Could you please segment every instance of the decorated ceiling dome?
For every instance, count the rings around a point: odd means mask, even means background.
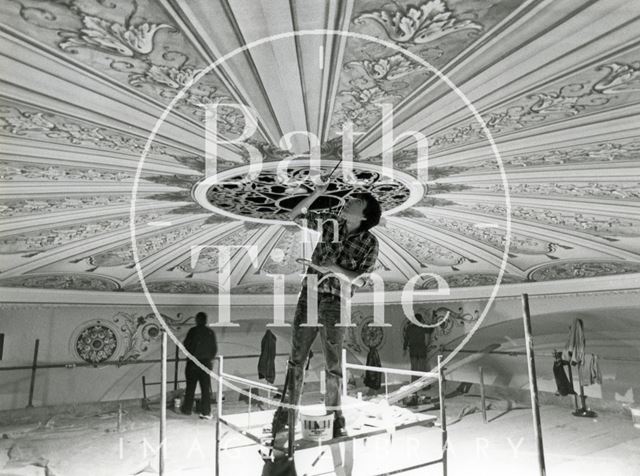
[[[376,270],[390,290],[399,289],[420,273],[440,274],[452,288],[495,285],[503,269],[502,284],[590,278],[640,272],[640,134],[637,127],[640,108],[640,44],[625,16],[613,14],[593,29],[598,6],[558,1],[534,8],[534,2],[459,0],[384,1],[358,0],[327,9],[324,2],[311,2],[303,8],[277,8],[272,2],[257,2],[256,9],[242,8],[241,2],[63,1],[11,0],[0,5],[4,50],[0,112],[1,176],[0,287],[136,293],[142,290],[135,255],[150,292],[207,294],[218,292],[220,270],[217,246],[254,246],[256,257],[239,251],[231,256],[230,288],[237,294],[271,294],[274,274],[285,274],[287,292],[297,292],[303,267],[295,259],[309,255],[289,212],[314,189],[314,174],[337,169],[330,187],[313,207],[335,212],[353,192],[368,191],[381,201],[385,220],[373,230],[381,246]],[[347,125],[353,124],[353,174],[343,174],[340,143]],[[216,107],[215,128],[220,144],[214,157],[209,157],[206,145],[210,105]],[[322,151],[315,169],[308,164],[313,142],[300,131],[312,133]],[[259,173],[250,175],[251,159],[246,144],[259,151],[263,160]],[[257,118],[254,129],[236,103],[251,109]],[[417,148],[418,132],[428,140],[428,153]],[[438,283],[426,276],[417,286],[430,290]]]

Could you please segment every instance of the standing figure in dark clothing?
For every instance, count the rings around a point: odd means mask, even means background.
[[[212,368],[212,362],[217,353],[217,343],[215,333],[211,328],[207,326],[207,314],[203,312],[198,312],[195,318],[197,324],[189,330],[184,341],[184,345],[187,351],[204,366],[211,370]],[[196,386],[199,382],[201,392],[200,411],[200,418],[207,419],[211,419],[211,382],[210,375],[197,366],[190,358],[187,362],[185,371],[186,387],[184,402],[181,411],[183,414],[190,415],[192,410]]]
[[[340,408],[341,352],[346,328],[339,325],[343,303],[341,280],[346,280],[347,298],[353,295],[353,284],[359,284],[359,275],[373,271],[378,255],[378,241],[370,230],[379,223],[381,215],[380,205],[372,195],[365,193],[351,195],[339,214],[309,212],[308,208],[329,188],[329,182],[316,186],[314,193],[300,202],[291,213],[293,220],[301,227],[319,231],[321,238],[314,250],[303,281],[294,318],[291,351],[288,363],[289,378],[284,403],[298,405],[300,401],[303,378],[303,367],[306,362],[313,342],[319,334],[321,338],[326,370],[326,382],[325,405],[334,412],[333,437],[345,435],[345,422]],[[275,413],[272,425],[274,435],[286,428],[288,412],[286,407],[280,406]],[[310,276],[317,279],[317,303],[308,303],[308,286],[315,286]],[[317,325],[305,325],[308,319],[308,304],[317,309]]]
[[[419,326],[409,321],[409,324],[405,327],[403,347],[404,354],[408,350],[411,363],[411,370],[425,372],[429,371],[427,359],[427,349],[430,344],[433,328],[427,328]],[[416,314],[415,317],[420,323],[425,324],[422,314]],[[412,376],[411,379],[412,382],[418,379],[418,376]]]

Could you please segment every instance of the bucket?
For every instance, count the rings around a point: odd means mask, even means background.
[[[632,420],[635,428],[640,429],[640,407],[630,407],[631,414],[632,416]]]
[[[173,401],[174,410],[175,412],[179,412],[181,409],[181,400],[179,397],[175,397]]]
[[[302,434],[302,438],[306,440],[317,441],[324,441],[332,439],[333,435],[333,428],[334,414],[332,413],[327,414],[326,410],[318,408],[319,409],[307,408],[300,411],[300,415]]]

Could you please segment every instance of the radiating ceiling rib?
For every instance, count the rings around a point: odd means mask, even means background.
[[[482,35],[438,70],[449,78],[462,69],[462,65],[468,64],[470,57],[476,57],[479,51],[484,51],[487,45],[503,35],[517,21],[524,17],[528,18],[532,13],[542,8],[543,3],[538,0],[525,0],[512,12],[489,31]],[[421,86],[401,100],[394,108],[394,124],[400,125],[406,118],[404,113],[417,104],[423,104],[428,96],[430,102],[434,100],[432,94],[433,90],[441,81],[437,75],[431,75]],[[363,135],[355,139],[355,145],[358,150],[366,148],[379,132],[384,118],[382,116],[379,121],[375,122]],[[484,57],[482,63],[485,69],[490,66]]]
[[[420,273],[422,269],[421,263],[405,249],[398,245],[389,237],[384,233],[384,229],[372,231],[378,239],[379,243],[379,253],[385,257],[390,265],[389,268],[392,272],[400,273],[403,278],[408,280]]]
[[[76,182],[69,181],[62,183],[49,184],[44,188],[42,184],[35,182],[23,183],[25,182],[5,183],[0,188],[0,198],[14,198],[33,197],[39,195],[44,196],[54,194],[77,194],[82,193],[87,194],[96,193],[96,188],[95,184],[84,182]],[[102,194],[115,193],[131,194],[133,181],[126,183],[117,183],[119,184],[105,183],[101,184],[98,192]],[[152,183],[146,183],[142,181],[139,184],[138,192],[142,193],[179,191],[184,190],[178,187],[174,187]]]
[[[308,130],[304,108],[300,73],[297,62],[295,38],[290,37],[268,42],[244,52],[255,67],[256,81],[260,86],[260,90],[266,91],[277,122],[283,134],[299,130]],[[250,9],[246,9],[246,3],[241,0],[226,0],[244,43],[250,43],[257,40],[294,30],[288,0],[272,0],[267,3],[262,0],[256,0]],[[294,154],[309,151],[308,141],[305,136],[297,135],[291,139]]]
[[[634,162],[620,162],[618,163],[608,163],[604,171],[600,163],[573,163],[562,166],[529,167],[509,168],[506,173],[508,182],[512,184],[521,183],[530,183],[573,182],[577,183],[592,182],[607,182],[611,181],[622,182],[640,182],[640,165]],[[462,175],[454,175],[438,179],[436,183],[471,183],[475,185],[502,183],[502,178],[498,170],[471,170]]]
[[[2,42],[6,40],[35,51],[34,55],[45,55],[54,63],[58,63],[61,67],[51,69],[54,71],[75,70],[76,74],[72,77],[68,76],[67,80],[73,83],[80,81],[94,81],[107,87],[102,89],[105,97],[109,97],[106,93],[111,87],[116,91],[122,90],[141,105],[149,105],[151,110],[155,110],[154,115],[158,118],[167,105],[147,95],[140,94],[138,90],[123,83],[118,82],[94,69],[90,68],[66,55],[62,55],[56,50],[46,45],[38,43],[5,25],[0,24],[0,48],[7,52],[16,48],[2,49]],[[174,109],[167,121],[169,122],[178,118],[186,123],[190,124],[192,129],[201,130],[203,125],[188,115]],[[47,67],[43,72],[49,71]],[[20,55],[16,59],[21,59]]]
[[[116,248],[131,242],[131,236],[129,228],[126,229],[100,235],[95,238],[91,238],[66,244],[54,249],[45,251],[35,256],[27,263],[3,270],[1,277],[10,277],[28,273],[43,267],[62,261],[66,261],[98,253],[105,250]],[[205,216],[201,215],[191,215],[193,216],[180,217],[172,221],[172,227],[182,226],[195,222],[204,220]],[[148,235],[159,232],[158,227],[147,225],[136,226],[136,238],[141,238]]]
[[[622,259],[637,260],[640,254],[622,249],[610,241],[598,236],[547,224],[532,223],[512,217],[511,224],[512,232],[525,234],[541,240],[552,240],[567,244],[592,249]],[[451,208],[443,209],[430,208],[426,211],[429,215],[442,216],[450,219],[456,217],[476,223],[482,226],[487,224],[496,225],[499,229],[506,230],[505,218],[471,211]]]
[[[284,228],[278,225],[271,225],[266,227],[262,227],[250,235],[245,245],[252,247],[253,251],[249,252],[240,253],[235,261],[235,265],[232,269],[230,280],[230,287],[232,288],[244,284],[244,281],[254,275],[260,270],[271,251],[285,231]],[[256,257],[256,263],[252,262],[252,257]]]
[[[453,251],[467,258],[472,258],[486,263],[492,267],[498,269],[503,266],[506,273],[524,277],[524,272],[520,269],[512,264],[503,261],[503,255],[498,251],[474,240],[450,235],[417,219],[392,217],[387,220],[407,232],[416,234],[445,248]]]
[[[28,163],[42,164],[47,163],[75,168],[84,168],[125,171],[135,173],[139,163],[139,159],[123,158],[116,157],[112,154],[100,154],[93,150],[82,149],[82,153],[78,150],[68,150],[62,151],[51,148],[36,148],[34,144],[27,146],[12,144],[5,140],[5,136],[1,136],[2,140],[2,147],[0,151],[0,160],[17,161]],[[144,174],[172,174],[197,175],[199,172],[175,162],[171,165],[159,163],[152,160],[145,160],[144,169]]]
[[[117,130],[147,138],[161,116],[162,110],[150,107],[145,110],[133,106],[130,95],[120,93],[116,90],[109,91],[109,97],[96,92],[97,84],[93,86],[78,85],[73,88],[69,87],[69,80],[59,78],[47,71],[38,70],[29,65],[5,57],[0,60],[0,71],[9,70],[13,72],[9,78],[1,81],[3,94],[26,104],[33,104],[38,109],[49,109],[64,115],[90,121]],[[202,153],[204,146],[204,128],[199,130],[174,117],[164,121],[153,141],[184,149],[194,154]],[[219,156],[224,159],[241,163],[242,159],[238,153],[221,146],[219,150]],[[91,109],[78,105],[77,96],[83,97],[83,105],[93,105]]]
[[[196,247],[209,245],[213,241],[217,241],[230,233],[239,232],[243,227],[241,223],[232,222],[203,227],[202,231],[193,235],[187,239],[174,244],[164,249],[159,253],[154,253],[147,257],[140,260],[139,264],[145,279],[153,280],[156,276],[153,275],[166,268],[175,262],[176,264],[188,259],[190,259],[192,250]],[[127,277],[123,278],[122,283],[123,287],[130,286],[138,282],[139,278],[137,273],[134,269]],[[232,252],[232,257],[237,253]]]
[[[627,218],[633,217],[640,218],[640,208],[636,202],[632,202],[620,203],[616,200],[592,200],[594,201],[572,199],[571,197],[531,196],[523,196],[511,194],[510,198],[511,206],[521,206],[562,211],[583,213],[588,212],[605,216]],[[456,193],[437,194],[438,197],[445,198],[456,202],[477,204],[478,203],[489,203],[501,206],[505,206],[505,194],[470,193],[454,192]],[[584,208],[588,202],[588,209]]]
[[[635,33],[640,24],[638,17],[631,20],[627,19],[622,10],[619,19],[626,20],[619,28],[624,28],[626,41],[610,47],[610,31],[580,45],[576,50],[568,52],[515,79],[508,84],[502,84],[500,89],[488,91],[482,96],[474,97],[472,103],[482,116],[500,107],[508,107],[513,101],[554,87],[560,80],[564,79],[570,84],[570,79],[577,73],[587,73],[616,57],[637,49],[640,44]],[[430,129],[431,134],[435,135],[474,120],[466,106],[450,94],[442,97],[442,101],[447,100],[451,103],[458,103],[443,120],[438,126]],[[576,62],[571,65],[566,65],[561,61],[565,58],[569,58]],[[600,51],[596,53],[593,48],[593,42],[599,42]],[[516,89],[516,85],[524,81],[528,83],[522,89]],[[434,101],[433,107],[447,108],[445,105]],[[541,74],[545,81],[538,81],[532,80]],[[488,84],[496,83],[497,78],[488,78]],[[503,79],[504,71],[500,70],[495,73]],[[489,88],[485,84],[479,83],[478,89]],[[470,97],[473,93],[464,88],[466,94]],[[554,67],[551,72],[542,69]],[[410,120],[417,121],[416,116],[412,116]],[[582,62],[576,61],[582,58]],[[497,96],[496,100],[491,98]]]
[[[131,210],[131,204],[116,206],[100,207],[78,210],[70,210],[57,213],[49,213],[38,215],[33,214],[26,217],[19,217],[3,219],[0,225],[0,237],[31,232],[49,228],[56,226],[65,226],[73,224],[81,224],[91,221],[119,217],[124,217],[129,215]],[[187,203],[173,203],[139,200],[136,204],[136,213],[151,212],[151,211],[166,212]]]
[[[324,109],[321,110],[322,118],[320,122],[323,126],[321,138],[322,143],[334,138],[329,136],[335,102],[338,90],[340,75],[341,75],[345,50],[349,38],[345,35],[334,36],[330,44],[330,48],[323,52],[330,66],[327,68],[327,63],[323,69],[327,71],[327,75],[323,79],[323,85],[326,84],[326,91],[323,86],[323,101]],[[329,28],[339,31],[348,32],[354,5],[354,0],[347,0],[340,2],[333,0],[337,3],[338,15],[334,27]],[[328,20],[331,21],[333,15],[329,15]]]
[[[511,41],[492,48],[491,54],[500,58],[499,62],[481,73],[472,75],[468,80],[459,81],[455,74],[449,74],[453,82],[461,88],[480,113],[498,105],[490,96],[495,96],[499,102],[514,94],[525,95],[539,86],[540,79],[563,75],[573,67],[565,61],[560,61],[564,56],[576,64],[584,63],[600,53],[594,51],[594,45],[584,48],[590,41],[584,34],[596,39],[617,26],[629,23],[628,2],[617,0],[619,8],[609,8],[606,13],[615,18],[592,25],[592,13],[581,11],[575,15],[571,14],[563,21],[558,21],[556,12],[551,9],[544,9],[532,18],[532,11],[525,14],[530,20],[516,28],[515,23],[511,30]],[[428,126],[428,136],[452,126],[460,119],[460,113],[470,121],[474,120],[462,102],[440,82],[435,85],[440,91],[440,96],[434,100],[434,91],[424,91],[431,96],[429,106],[418,111],[403,122],[398,121],[396,135],[405,130],[423,130]],[[358,149],[362,156],[376,155],[380,148],[379,139],[358,145]],[[628,25],[626,35],[620,34],[619,44],[638,39],[634,28]],[[605,37],[599,43],[602,52],[613,50],[610,37]],[[540,36],[540,32],[528,32],[526,28],[539,29],[555,23],[555,27]],[[555,44],[553,48],[540,46],[542,39],[547,43]],[[507,56],[498,56],[500,49],[509,49]],[[488,59],[485,55],[479,64],[486,64]],[[549,21],[542,21],[545,14],[550,16]],[[519,40],[529,44],[519,45]],[[581,1],[576,7],[585,6]],[[549,55],[554,54],[553,60]]]
[[[209,66],[229,52],[220,50],[211,36],[214,33],[210,27],[203,24],[204,18],[200,18],[192,9],[197,2],[182,2],[174,0],[160,0],[167,12],[182,28],[183,32],[197,51],[202,55]],[[246,105],[257,111],[261,111],[251,99],[251,96],[237,74],[233,70],[229,61],[220,64],[212,70],[231,94],[237,103]],[[267,141],[277,145],[277,136],[278,126],[270,115],[261,114],[258,119],[257,128]],[[220,15],[226,15],[222,2],[218,5],[207,1],[206,10],[209,15],[216,13]],[[271,110],[268,97],[262,97],[266,102],[267,110]]]

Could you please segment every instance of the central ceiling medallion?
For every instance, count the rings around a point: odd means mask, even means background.
[[[340,162],[333,160],[323,160],[321,166],[314,166],[312,171],[309,159],[297,159],[289,162],[286,168],[278,168],[279,162],[264,163],[259,173],[249,179],[249,165],[225,171],[198,183],[193,190],[194,199],[203,207],[218,214],[244,221],[252,221],[264,223],[289,223],[291,210],[314,190],[314,177],[331,172]],[[381,204],[384,215],[391,215],[412,206],[423,197],[423,187],[413,176],[393,170],[392,176],[386,175],[381,167],[369,164],[354,164],[351,178],[340,167],[334,172],[328,190],[312,205],[311,210],[338,211],[352,194],[368,192],[374,195]]]

